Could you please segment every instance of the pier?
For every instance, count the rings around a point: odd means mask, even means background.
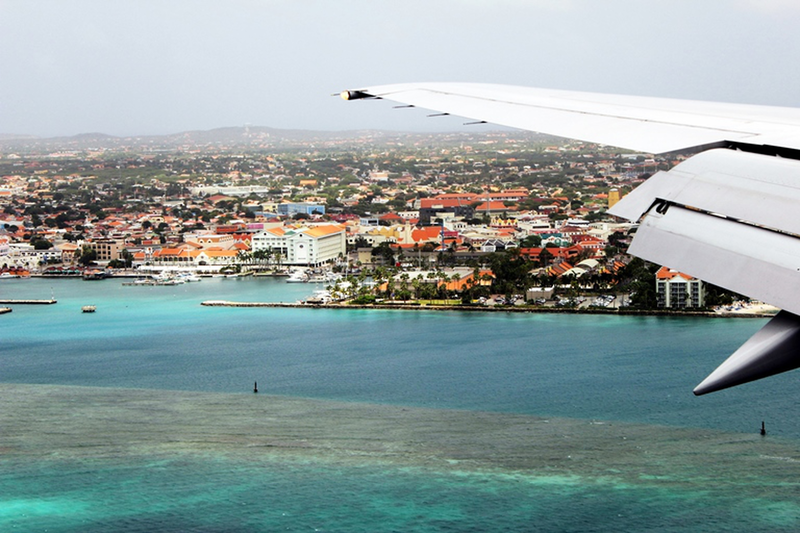
[[[577,308],[537,306],[489,306],[467,305],[440,305],[436,304],[403,302],[364,304],[353,304],[345,302],[316,303],[308,302],[243,302],[220,300],[201,301],[201,305],[211,307],[272,308],[338,309],[371,309],[394,310],[481,312],[496,313],[532,313],[626,315],[653,316],[693,316],[713,318],[772,318],[775,314],[763,313],[718,313],[711,311],[681,311],[669,309],[653,309],[641,310],[637,309]]]
[[[56,304],[57,300],[54,299],[42,300],[16,299],[7,299],[3,300],[0,300],[0,304],[7,305],[47,305]]]

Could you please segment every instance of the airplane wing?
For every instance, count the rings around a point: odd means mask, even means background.
[[[700,395],[800,367],[800,209],[800,109],[615,95],[482,84],[429,83],[388,85],[341,92],[345,100],[384,99],[480,121],[653,153],[687,150],[699,152],[667,172],[659,172],[613,207],[610,213],[641,224],[628,252],[644,259],[673,268],[722,287],[778,306],[783,310],[693,390]]]

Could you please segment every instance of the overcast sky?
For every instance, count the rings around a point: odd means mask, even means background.
[[[420,110],[393,110],[387,102],[347,102],[329,95],[340,90],[389,83],[421,81],[460,81],[502,83],[554,88],[800,107],[800,0],[155,0],[0,0],[0,132],[49,136],[96,132],[118,135],[161,134],[246,124],[316,130],[377,129],[418,130],[434,127],[458,130],[463,122],[455,118],[425,119]]]

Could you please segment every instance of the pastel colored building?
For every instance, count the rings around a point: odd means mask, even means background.
[[[698,308],[705,306],[705,288],[702,281],[687,274],[682,273],[667,267],[662,267],[656,274],[656,289],[658,301],[658,307],[665,308]]]

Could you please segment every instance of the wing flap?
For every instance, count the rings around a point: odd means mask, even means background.
[[[608,212],[636,222],[658,199],[716,214],[780,232],[788,233],[800,236],[800,212],[797,208],[800,203],[800,161],[722,149],[716,149],[697,154],[667,172],[660,172],[653,176],[625,197]],[[760,248],[762,243],[755,241],[749,244]]]
[[[630,253],[649,261],[668,266],[727,289],[764,301],[800,315],[800,239],[787,235],[707,214],[672,206],[663,214],[651,212],[643,220],[629,249]]]

